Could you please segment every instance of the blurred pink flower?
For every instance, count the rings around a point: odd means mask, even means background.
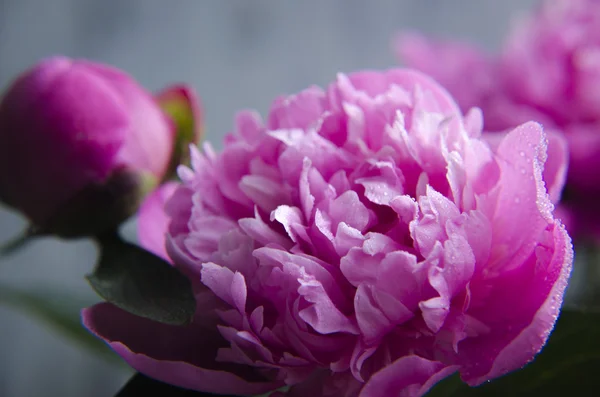
[[[166,245],[171,259],[194,283],[198,306],[195,322],[187,327],[171,327],[135,317],[105,302],[84,311],[84,323],[139,372],[177,386],[214,393],[252,395],[291,385],[286,395],[386,397],[392,395],[421,396],[439,380],[458,370],[464,381],[474,386],[524,366],[541,350],[557,318],[573,260],[571,241],[563,226],[553,216],[553,206],[542,179],[548,144],[540,124],[526,123],[490,144],[481,138],[481,115],[476,109],[464,117],[449,94],[427,76],[407,69],[341,75],[325,90],[315,87],[275,101],[265,123],[253,112],[240,112],[220,154],[206,144],[202,153],[192,150],[192,169],[180,168],[181,185],[166,205],[171,218]],[[143,222],[163,224],[161,216],[142,211]],[[556,170],[562,169],[563,156],[548,162]],[[562,181],[557,170],[554,180],[559,191]]]
[[[466,42],[438,40],[426,37],[417,32],[404,32],[395,38],[394,45],[403,62],[413,65],[421,71],[430,76],[452,93],[454,98],[464,112],[466,112],[473,107],[479,107],[491,94],[497,90],[495,76],[495,66],[493,58],[477,47]],[[487,113],[485,122],[488,122]]]
[[[600,193],[600,173],[596,172],[600,166],[600,0],[546,0],[533,12],[518,19],[509,34],[498,56],[489,55],[466,43],[431,39],[412,32],[400,34],[395,41],[395,49],[401,61],[409,66],[426,72],[448,89],[455,97],[463,110],[476,106],[482,109],[485,119],[485,131],[495,132],[509,129],[529,120],[541,122],[547,130],[551,129],[564,133],[569,145],[570,157],[568,176],[569,201],[565,209],[575,221],[572,231],[590,232],[588,228],[574,228],[587,223],[581,216],[597,210],[595,205],[589,206],[588,195]]]
[[[553,122],[544,113],[525,103],[519,103],[507,92],[503,77],[504,72],[498,60],[478,47],[467,42],[430,38],[416,32],[403,32],[394,38],[394,48],[400,61],[431,76],[451,93],[464,113],[476,106],[484,111],[484,130],[494,132],[507,130],[528,121],[535,120],[547,126],[554,126]]]
[[[600,0],[546,0],[536,12],[522,19],[509,34],[500,58],[500,64],[503,71],[506,90],[514,100],[536,108],[554,123],[547,126],[562,129],[569,140],[571,153],[569,184],[581,192],[600,193],[600,173],[596,172],[600,165]]]

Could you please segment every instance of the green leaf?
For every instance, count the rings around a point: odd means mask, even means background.
[[[114,397],[145,397],[154,396],[177,397],[218,397],[217,395],[188,390],[184,389],[155,380],[138,373],[131,378],[128,382]],[[236,397],[232,396],[218,395],[221,397]]]
[[[103,342],[91,334],[82,326],[80,318],[80,310],[94,303],[79,296],[62,291],[36,288],[35,291],[18,289],[4,285],[0,285],[0,303],[16,310],[22,311],[42,321],[59,333],[102,358],[109,361],[123,363],[121,359]]]
[[[97,239],[101,248],[100,260],[94,272],[86,277],[93,289],[105,300],[133,314],[159,322],[172,325],[182,325],[189,324],[194,316],[196,305],[192,287],[190,281],[175,268],[161,258],[132,244],[123,241],[119,236],[111,234]]]
[[[532,362],[522,369],[480,386],[472,388],[460,381],[457,374],[439,383],[426,395],[429,397],[468,397],[491,396],[567,396],[594,395],[592,390],[597,389],[600,384],[599,374],[600,364],[600,312],[587,312],[563,309],[555,328],[542,352]]]

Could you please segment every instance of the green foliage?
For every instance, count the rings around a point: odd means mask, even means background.
[[[175,268],[161,258],[139,247],[124,241],[114,233],[98,239],[101,249],[100,259],[94,272],[86,277],[95,291],[105,300],[133,314],[166,324],[177,325],[189,324],[194,316],[196,304],[191,284],[188,279]]]

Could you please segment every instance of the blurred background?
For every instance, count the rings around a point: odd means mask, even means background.
[[[417,29],[431,34],[467,39],[491,50],[497,47],[514,14],[531,7],[533,0],[330,0],[326,2],[318,0],[224,0],[218,1],[182,0],[167,2],[163,0],[0,0],[0,87],[5,87],[17,74],[43,57],[56,54],[87,58],[114,65],[130,73],[150,90],[157,90],[170,83],[185,82],[192,85],[202,97],[205,110],[206,139],[219,149],[222,136],[231,129],[234,112],[243,108],[255,108],[264,115],[272,99],[283,93],[293,93],[311,84],[326,85],[337,73],[367,68],[389,68],[398,64],[390,49],[390,40],[398,29]],[[0,397],[60,396],[65,397],[112,397],[132,373],[123,365],[100,358],[83,349],[30,316],[4,304],[0,293]],[[88,241],[66,242],[50,239],[35,241],[28,249],[0,262],[0,284],[27,289],[53,288],[76,295],[87,304],[97,300],[82,277],[92,269],[95,259],[95,246]],[[0,207],[0,243],[17,234],[25,225],[20,217]],[[132,220],[126,227],[126,236],[135,240],[135,226]],[[67,302],[76,306],[80,301]]]

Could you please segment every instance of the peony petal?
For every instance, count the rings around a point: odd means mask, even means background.
[[[394,45],[398,59],[410,67],[420,70],[432,77],[451,92],[465,112],[472,107],[480,106],[486,94],[494,87],[493,74],[494,70],[491,62],[483,51],[467,43],[437,40],[432,39],[415,32],[406,32],[397,36],[394,41]]]
[[[280,205],[284,203],[290,202],[289,195],[284,186],[280,183],[264,176],[256,175],[247,175],[241,178],[239,187],[260,209],[268,213],[272,211]]]
[[[568,144],[566,139],[561,133],[554,131],[548,131],[547,134],[548,141],[547,158],[544,168],[543,177],[551,201],[554,205],[560,201],[561,196],[566,179],[569,160]]]
[[[405,223],[408,224],[417,218],[418,212],[418,205],[415,200],[411,197],[407,195],[402,195],[394,198],[390,201],[390,205],[398,215],[401,220]]]
[[[213,260],[233,271],[241,273],[245,277],[253,277],[256,270],[257,264],[252,254],[254,249],[255,244],[253,240],[239,229],[233,229],[228,232],[223,234],[219,242],[218,251],[214,253]]]
[[[354,306],[356,319],[365,343],[370,346],[376,343],[397,325],[401,324],[413,317],[413,313],[400,302],[390,294],[381,291],[377,291],[374,287],[361,284],[358,288],[354,298]]]
[[[142,247],[159,256],[166,260],[169,260],[166,250],[165,242],[170,220],[165,210],[165,205],[177,189],[179,184],[175,182],[169,182],[162,185],[149,195],[148,195],[139,209],[137,230],[139,242]]]
[[[202,283],[212,290],[214,294],[232,306],[236,308],[239,312],[244,313],[245,309],[247,294],[247,289],[244,277],[241,273],[236,272],[232,272],[229,268],[220,266],[213,263],[203,263],[201,273]]]
[[[342,194],[330,203],[329,214],[333,222],[332,230],[336,230],[339,223],[343,222],[352,227],[363,232],[365,231],[372,222],[371,215],[365,205],[361,203],[357,193],[350,190]]]
[[[552,217],[553,206],[546,192],[542,176],[543,165],[546,159],[546,150],[547,146],[545,136],[539,124],[532,122],[523,125],[510,132],[504,137],[498,148],[496,153],[501,172],[501,176],[498,186],[499,194],[495,212],[492,222],[495,231],[493,235],[491,264],[488,265],[488,272],[497,271],[495,267],[500,264],[507,269],[522,263],[532,252],[542,231],[547,227]]]
[[[220,241],[222,235],[231,231],[237,228],[236,224],[226,217],[206,215],[195,217],[195,221],[191,221],[189,225],[191,229],[184,242],[186,250],[201,261],[207,261],[211,259],[212,253],[218,250]]]
[[[418,397],[422,396],[434,385],[457,370],[457,366],[447,366],[439,362],[428,360],[418,356],[413,355],[402,357],[373,375],[367,382],[361,391],[358,397],[386,397],[390,396],[407,397]]]
[[[410,230],[416,246],[424,257],[428,257],[432,251],[436,243],[444,241],[447,237],[445,227],[446,223],[460,216],[460,212],[454,203],[450,200],[436,191],[428,185],[426,189],[426,195],[420,197],[419,204],[422,215],[421,219],[416,220],[410,224]]]
[[[530,361],[541,350],[549,335],[559,314],[564,292],[571,272],[573,257],[573,250],[570,239],[563,226],[558,222],[547,232],[549,240],[537,246],[531,258],[519,268],[494,280],[480,280],[479,283],[490,283],[488,292],[472,288],[471,304],[477,306],[470,309],[470,314],[490,327],[492,331],[475,338],[469,338],[459,344],[459,353],[462,365],[461,372],[462,378],[472,385],[477,385],[487,380],[520,368]]]
[[[555,204],[559,202],[564,185],[566,180],[569,163],[569,144],[566,138],[560,131],[554,130],[546,130],[547,144],[547,159],[543,171],[543,177],[551,202]],[[491,147],[496,152],[508,133],[489,133],[483,135],[484,139]]]
[[[373,203],[384,205],[389,205],[391,200],[403,194],[403,177],[399,170],[390,162],[379,161],[371,166],[371,169],[376,175],[359,178],[355,182],[364,186],[365,190],[365,196]]]
[[[279,232],[274,230],[266,223],[262,219],[257,209],[255,209],[255,218],[244,218],[239,220],[238,223],[240,227],[247,235],[260,244],[264,245],[271,244],[277,244],[287,249],[291,248],[293,245],[293,240],[291,241]]]
[[[312,86],[295,95],[289,96],[285,98],[278,98],[272,105],[269,114],[269,129],[275,129],[300,128],[307,129],[314,125],[324,111],[324,93],[322,89],[316,86]]]
[[[182,327],[170,326],[153,322],[143,318],[134,316],[108,303],[102,303],[82,311],[83,323],[90,331],[103,340],[131,366],[145,375],[179,387],[210,393],[244,395],[250,395],[264,393],[282,386],[281,383],[264,381],[252,367],[230,364],[219,363],[215,361],[217,348],[224,345],[224,340],[212,330],[204,328],[198,324]],[[118,324],[127,324],[126,328]]]
[[[358,230],[350,226],[343,222],[340,222],[338,225],[334,240],[334,245],[337,253],[342,257],[348,254],[349,250],[356,246],[361,245],[365,238],[362,233]]]
[[[288,236],[293,242],[297,243],[300,241],[310,241],[310,240],[306,233],[302,213],[297,207],[292,207],[285,205],[279,205],[271,214],[271,221],[277,221],[283,226]]]
[[[349,317],[343,314],[333,303],[321,284],[315,280],[307,279],[299,279],[300,286],[297,291],[306,301],[312,304],[299,312],[299,316],[317,332],[323,334],[331,334],[340,332],[354,334],[359,334],[358,330]]]

